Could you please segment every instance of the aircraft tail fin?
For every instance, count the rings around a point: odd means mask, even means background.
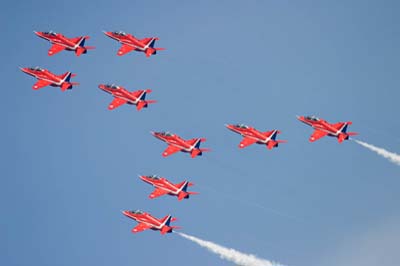
[[[58,76],[64,81],[69,82],[71,78],[76,76],[76,74],[72,74],[71,72],[67,72],[61,75]]]
[[[163,219],[161,219],[160,223],[161,221],[162,225],[164,225],[169,226],[171,222],[173,222],[177,220],[177,218],[175,218],[170,215],[166,215]]]
[[[271,136],[271,139],[274,140],[276,139],[277,135],[281,133],[281,131],[277,130],[273,130],[271,131],[263,132],[263,133],[266,137]]]

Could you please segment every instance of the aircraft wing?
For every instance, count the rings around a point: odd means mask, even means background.
[[[52,44],[54,45],[48,50],[48,55],[51,56],[64,50],[65,48],[64,46],[56,44]]]
[[[150,194],[150,198],[153,198],[151,199],[156,198],[162,196],[166,194],[167,194],[169,193],[165,190],[158,188],[157,188]]]
[[[143,91],[144,90],[138,90],[130,92],[131,94],[132,95],[137,98],[142,95]]]
[[[163,157],[166,157],[175,153],[181,150],[181,149],[175,146],[171,145],[169,145],[163,153],[163,155],[162,153]]]
[[[328,133],[323,131],[317,130],[315,130],[313,134],[312,134],[309,139],[312,143],[313,142],[327,135]]]
[[[153,38],[143,38],[145,39],[141,39],[140,42],[144,43],[146,45],[151,41],[152,41]]]
[[[117,55],[118,54],[120,56],[124,55],[129,52],[130,52],[136,48],[125,44],[123,44],[118,51]]]
[[[70,38],[69,40],[75,43],[77,43],[83,38],[81,37],[76,37],[74,38]]]
[[[136,233],[141,232],[143,231],[151,228],[151,226],[144,223],[140,223],[130,231],[132,231],[132,233]]]
[[[53,83],[48,81],[42,80],[37,81],[33,86],[33,89],[36,90],[43,88],[43,87],[48,86],[52,84]]]
[[[252,138],[244,137],[242,141],[240,142],[239,147],[240,148],[244,148],[257,142],[257,140]]]
[[[114,98],[114,100],[109,104],[108,109],[111,110],[112,110],[126,103],[128,101],[118,98]]]
[[[343,128],[343,126],[347,123],[341,122],[331,125],[335,128],[339,130]]]

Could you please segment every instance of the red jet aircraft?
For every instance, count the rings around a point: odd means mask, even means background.
[[[48,55],[51,56],[64,50],[75,51],[76,56],[80,56],[82,54],[86,54],[88,50],[95,48],[91,46],[84,46],[85,40],[89,39],[89,36],[84,36],[73,38],[68,38],[61,34],[50,31],[51,32],[39,32],[33,31],[37,36],[51,42],[54,45],[48,50]]]
[[[170,226],[170,222],[176,221],[176,218],[172,218],[171,214],[166,216],[162,219],[158,219],[145,212],[139,211],[141,210],[137,210],[135,211],[123,211],[123,214],[128,217],[138,222],[139,224],[130,231],[133,233],[137,233],[148,229],[155,230],[159,230],[161,234],[165,235],[163,234],[169,233],[173,231],[173,229],[177,229],[181,227],[174,226]]]
[[[182,139],[178,135],[167,132],[151,132],[153,136],[165,142],[169,145],[166,150],[162,154],[164,158],[179,151],[190,153],[192,158],[202,155],[202,152],[210,151],[210,149],[202,148],[199,147],[201,142],[205,142],[207,140],[204,138],[198,138],[187,140]]]
[[[179,201],[185,198],[189,198],[189,196],[195,194],[199,194],[196,192],[187,192],[187,187],[192,185],[194,184],[187,181],[184,181],[177,184],[173,184],[170,182],[165,178],[156,176],[157,175],[152,175],[148,176],[139,176],[143,181],[152,185],[156,188],[149,196],[150,199],[152,199],[168,194],[168,195],[177,196]]]
[[[235,125],[226,125],[227,128],[234,132],[240,134],[245,138],[239,143],[239,148],[244,148],[255,143],[261,144],[265,144],[268,149],[271,149],[278,146],[279,143],[286,143],[286,140],[276,140],[276,135],[282,132],[275,130],[265,132],[261,132],[252,127],[242,124],[237,124]]]
[[[153,91],[149,89],[143,90],[139,90],[130,92],[123,87],[114,85],[105,84],[100,84],[98,87],[104,91],[113,95],[114,99],[109,105],[107,109],[112,110],[124,104],[128,104],[135,105],[138,111],[145,107],[146,108],[148,104],[155,103],[155,100],[145,100],[146,94]]]
[[[32,88],[36,90],[40,89],[46,86],[61,87],[61,90],[64,91],[68,89],[72,89],[73,85],[78,85],[79,83],[70,82],[70,78],[75,76],[77,75],[70,73],[72,72],[67,72],[64,74],[60,75],[56,75],[45,69],[39,68],[40,67],[36,67],[34,68],[20,68],[22,71],[38,79],[38,81],[34,84]]]
[[[144,52],[146,55],[146,57],[150,57],[153,53],[154,55],[161,50],[165,50],[165,48],[154,48],[155,41],[160,39],[156,37],[149,38],[145,38],[140,40],[130,34],[127,34],[121,31],[108,32],[104,31],[104,34],[113,39],[119,41],[122,45],[117,54],[119,56],[125,55],[125,54],[134,50]]]
[[[347,126],[352,124],[352,122],[339,122],[335,124],[331,124],[324,120],[313,116],[296,116],[302,122],[313,127],[315,130],[308,140],[311,142],[313,142],[325,136],[332,136],[338,138],[338,142],[341,143],[346,140],[351,136],[357,135],[359,133],[351,132],[347,132]]]

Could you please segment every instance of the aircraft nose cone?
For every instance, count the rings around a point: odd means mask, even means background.
[[[43,32],[38,31],[34,31],[35,34],[40,37],[43,36]]]
[[[104,31],[103,29],[103,33],[108,36],[112,36],[112,33],[110,32]]]
[[[26,74],[28,71],[28,69],[27,68],[19,67],[21,71],[25,72]]]

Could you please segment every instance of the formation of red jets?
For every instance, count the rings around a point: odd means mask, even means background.
[[[340,122],[333,124],[314,116],[297,116],[298,120],[314,128],[313,132],[308,141],[313,142],[325,136],[337,137],[339,144],[358,133],[352,132],[347,132],[347,127],[353,122]],[[241,149],[254,144],[263,144],[269,149],[277,148],[280,143],[286,143],[285,140],[276,140],[276,136],[282,132],[276,129],[264,132],[258,130],[253,127],[242,124],[227,124],[226,127],[233,132],[240,134],[243,138],[237,147]],[[123,87],[112,84],[100,84],[98,88],[110,94],[114,97],[107,109],[112,110],[124,104],[135,105],[138,111],[155,102],[155,100],[147,100],[145,96],[153,91],[150,89],[138,90],[130,92]],[[164,158],[178,152],[189,153],[192,158],[199,156],[211,149],[200,147],[201,142],[205,142],[206,138],[197,138],[186,140],[175,134],[167,132],[150,132],[153,136],[163,141],[168,145],[162,154]],[[75,52],[76,56],[86,54],[88,50],[95,49],[91,46],[85,46],[85,42],[90,36],[83,36],[72,38],[68,38],[59,33],[51,32],[35,32],[36,35],[52,43],[47,55],[52,56],[64,50]],[[154,47],[157,37],[139,39],[132,35],[121,31],[108,32],[104,31],[105,35],[122,43],[116,55],[121,56],[132,51],[142,52],[148,57],[164,49]],[[176,196],[180,201],[198,193],[186,191],[193,183],[186,181],[174,184],[165,178],[154,175],[138,176],[143,181],[152,185],[155,189],[148,197],[152,199],[165,195]],[[60,87],[63,92],[78,84],[69,80],[77,75],[70,72],[59,75],[54,74],[48,70],[39,67],[21,68],[23,72],[34,77],[38,80],[32,87],[35,91],[47,86]],[[161,219],[156,218],[145,212],[138,210],[134,211],[123,211],[124,215],[138,222],[137,226],[132,229],[133,234],[149,229],[158,230],[163,234],[169,233],[178,228],[169,224],[177,219],[169,215]]]

